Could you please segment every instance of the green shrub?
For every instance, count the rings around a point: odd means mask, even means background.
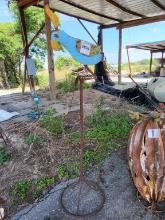
[[[69,74],[67,75],[66,75],[65,79],[57,82],[57,89],[60,90],[65,93],[70,92],[72,92],[78,89],[78,87],[79,86],[75,85],[75,77],[73,75]]]
[[[66,69],[71,68],[69,69],[76,68],[77,68],[81,66],[81,64],[73,59],[72,57],[60,56],[55,60],[55,67],[59,70]]]
[[[4,146],[2,145],[0,145],[0,165],[2,165],[9,160],[9,155],[6,150]]]
[[[56,115],[57,113],[56,109],[55,109],[51,107],[49,108],[48,108],[42,116],[40,120],[40,123],[42,127],[46,129],[50,132],[57,135],[60,134],[62,134],[64,131],[64,125],[63,118],[62,116],[58,116]]]

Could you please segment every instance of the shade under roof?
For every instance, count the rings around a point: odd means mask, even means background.
[[[55,10],[59,12],[80,18],[94,22],[103,25],[116,25],[131,21],[143,19],[154,18],[158,18],[158,20],[165,20],[165,0],[50,0],[50,7]],[[24,2],[32,2],[40,6],[44,6],[44,0],[17,0],[20,2],[20,6]]]
[[[165,41],[156,41],[158,42],[146,43],[132,45],[128,45],[127,48],[133,48],[146,50],[150,50],[152,52],[165,52]]]

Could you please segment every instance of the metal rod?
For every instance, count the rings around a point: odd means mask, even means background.
[[[150,52],[150,69],[149,70],[151,76],[152,66],[153,54],[151,50]]]
[[[83,180],[84,176],[84,170],[83,161],[84,145],[84,124],[83,126],[84,122],[84,117],[83,102],[83,79],[79,78],[80,86],[80,136],[81,134],[80,141],[80,180]]]
[[[129,72],[129,76],[132,76],[132,71],[130,62],[129,51],[128,47],[126,48],[127,50],[127,56],[128,60]]]
[[[162,59],[161,66],[163,69],[164,63],[164,52],[162,52]]]
[[[82,21],[78,18],[77,19],[82,26],[91,38],[95,43],[96,45],[97,43],[97,42],[89,31],[85,26]]]
[[[119,41],[118,56],[118,84],[121,84],[121,70],[122,56],[122,29],[119,29]]]

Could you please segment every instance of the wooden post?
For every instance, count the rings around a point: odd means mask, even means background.
[[[103,52],[103,30],[101,26],[99,28],[100,33],[99,34],[99,39],[100,37],[99,42],[99,43],[101,47],[101,52]]]
[[[120,27],[119,32],[119,42],[118,57],[118,84],[121,84],[121,70],[122,56],[122,30]]]
[[[22,93],[26,92],[25,91],[26,77],[27,75],[29,83],[30,87],[31,90],[31,86],[29,78],[27,72],[26,59],[29,55],[28,42],[27,33],[25,20],[24,9],[19,7],[18,6],[19,14],[20,24],[22,36],[23,45],[24,49],[25,60],[24,73],[23,84],[22,89]]]
[[[48,65],[49,77],[49,81],[50,93],[51,99],[55,99],[56,97],[56,92],[55,79],[54,64],[53,51],[51,45],[51,22],[46,13],[45,9],[44,7],[45,15],[45,23],[46,31],[47,41],[48,57]],[[48,5],[49,4],[49,0],[44,0],[44,6]]]
[[[162,52],[162,59],[161,66],[163,69],[164,63],[164,52]]]
[[[150,70],[150,74],[151,76],[152,67],[153,55],[152,51],[150,51],[150,67],[149,72]]]

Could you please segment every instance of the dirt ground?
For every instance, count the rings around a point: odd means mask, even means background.
[[[32,202],[31,198],[23,204],[21,202],[14,205],[10,199],[9,193],[13,185],[18,181],[26,179],[37,179],[46,176],[57,176],[57,166],[63,162],[67,164],[71,163],[73,159],[79,158],[79,144],[76,142],[67,142],[67,135],[72,132],[79,130],[79,92],[69,93],[65,95],[60,93],[56,101],[52,101],[49,99],[49,95],[47,91],[39,91],[38,94],[41,99],[40,108],[42,112],[50,106],[56,108],[59,115],[64,115],[65,119],[65,130],[66,132],[61,135],[55,136],[41,128],[38,122],[31,120],[27,114],[33,110],[34,106],[29,93],[23,95],[19,93],[4,95],[0,96],[0,108],[10,111],[16,111],[20,113],[20,115],[2,123],[0,125],[3,129],[10,142],[7,147],[7,151],[11,156],[10,161],[0,167],[0,194],[7,202],[7,204],[10,208],[10,212],[13,212]],[[127,110],[129,107],[126,102],[114,96],[108,94],[104,94],[98,91],[91,89],[84,91],[84,105],[85,115],[91,114],[95,111],[97,102],[99,101],[100,97],[104,97],[107,108],[114,110],[114,111]],[[32,144],[28,145],[25,140],[26,136],[29,132],[44,137],[46,141],[40,144]],[[86,147],[91,146],[95,143],[86,143]]]

